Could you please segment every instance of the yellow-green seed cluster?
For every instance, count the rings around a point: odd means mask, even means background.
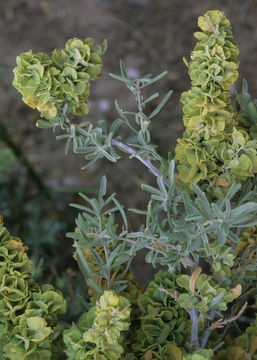
[[[88,113],[88,108],[86,101],[89,95],[90,81],[100,76],[102,65],[102,56],[104,51],[101,46],[95,46],[93,39],[89,38],[82,40],[74,38],[67,41],[64,49],[55,49],[50,57],[43,53],[39,53],[33,54],[32,51],[26,52],[17,57],[17,66],[14,70],[13,86],[22,94],[23,100],[27,105],[33,108],[37,108],[43,118],[50,119],[55,118],[60,110],[66,105],[71,113],[75,115],[83,115]]]
[[[10,360],[48,360],[58,358],[61,351],[62,340],[61,339],[61,329],[58,324],[58,320],[57,315],[65,312],[66,308],[66,304],[61,293],[52,286],[47,284],[41,287],[31,278],[31,263],[26,253],[26,249],[20,239],[12,237],[3,225],[2,220],[0,222],[0,335],[0,358]]]
[[[171,343],[179,346],[183,345],[185,339],[186,331],[188,327],[188,314],[169,294],[176,293],[177,289],[176,278],[176,274],[161,270],[155,275],[154,281],[151,281],[139,302],[142,313],[140,317],[140,326],[136,334],[136,341],[132,346],[134,352],[140,360],[144,355],[151,352],[152,357],[158,359],[165,359],[171,357],[174,352],[179,351],[179,349],[170,348]],[[166,292],[160,290],[160,288],[164,288]]]
[[[178,144],[176,148],[176,156],[179,182],[188,185],[199,182],[212,185],[216,195],[221,196],[233,180],[243,181],[257,173],[257,143],[244,128],[238,126],[238,116],[234,111],[231,105],[231,96],[229,90],[236,80],[238,76],[237,68],[239,63],[237,59],[239,51],[233,40],[230,23],[223,13],[219,11],[209,11],[204,16],[199,17],[198,24],[202,31],[194,34],[199,41],[191,55],[191,61],[188,65],[192,86],[190,90],[182,94],[181,100],[184,105],[183,110],[184,114],[183,119],[186,129],[182,139],[178,139]]]
[[[130,325],[130,314],[131,310],[129,301],[124,297],[116,295],[114,291],[107,289],[97,302],[95,307],[91,308],[89,312],[81,320],[78,325],[78,327],[74,326],[70,329],[64,332],[64,339],[66,346],[66,353],[69,360],[118,360],[122,354],[124,350],[119,341],[120,341],[121,332],[128,330]],[[90,323],[90,329],[88,326]]]

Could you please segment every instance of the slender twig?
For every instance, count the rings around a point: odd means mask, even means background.
[[[48,190],[41,179],[40,175],[38,174],[32,165],[27,159],[23,153],[20,147],[17,146],[12,139],[5,125],[0,121],[0,137],[5,144],[12,149],[16,157],[19,159],[26,169],[28,174],[32,180],[36,183],[40,191],[46,192]]]
[[[176,250],[176,246],[169,244],[156,243],[156,244],[145,246],[144,248],[151,250],[153,250],[161,254],[165,257],[167,257],[167,254],[164,252],[158,249],[158,247],[164,247],[170,249]],[[128,242],[136,245],[137,241],[127,238],[123,237],[119,237],[118,240]],[[99,234],[87,232],[83,231],[84,234],[89,237],[95,237],[95,239],[98,235]],[[111,239],[111,237],[109,235],[105,234],[101,234],[101,237],[104,238]],[[148,237],[149,239],[153,239],[150,237]],[[147,235],[146,237],[147,238]]]
[[[211,331],[217,328],[219,328],[223,327],[228,324],[234,321],[242,315],[242,314],[245,310],[248,304],[248,302],[245,302],[245,303],[238,313],[236,315],[224,320],[225,319],[220,319],[213,323],[209,328]]]
[[[157,177],[159,177],[163,176],[163,181],[165,185],[169,187],[170,186],[169,181],[166,177],[164,177],[158,169],[148,160],[143,159],[142,157],[137,154],[136,155],[136,151],[127,145],[121,142],[114,139],[112,139],[112,144],[119,147],[120,148],[126,152],[130,153],[132,155],[136,158],[148,168],[152,174],[153,174]]]
[[[176,302],[178,302],[179,296],[177,291],[171,292],[170,292],[167,290],[163,288],[159,288],[160,291],[165,293],[172,297]]]

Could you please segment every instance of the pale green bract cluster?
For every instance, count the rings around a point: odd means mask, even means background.
[[[232,108],[229,90],[236,80],[238,76],[237,68],[239,63],[237,59],[239,52],[237,47],[233,40],[230,23],[223,13],[219,11],[209,11],[204,16],[199,17],[198,24],[203,32],[196,32],[195,36],[199,41],[191,55],[191,61],[188,65],[192,86],[191,90],[183,93],[181,97],[184,115],[183,119],[186,129],[182,139],[178,139],[178,144],[176,148],[176,154],[178,174],[178,181],[184,184],[205,183],[212,185],[216,196],[221,197],[234,180],[243,181],[257,173],[257,142],[244,127],[238,126],[239,116]]]
[[[90,309],[89,313],[80,322],[76,328],[75,324],[71,329],[64,331],[64,341],[66,345],[66,353],[69,360],[118,360],[123,352],[124,350],[119,341],[122,332],[128,330],[130,325],[130,303],[126,298],[117,295],[111,290],[106,290],[97,303],[95,307]],[[87,324],[89,323],[92,326],[88,329]],[[88,322],[84,321],[89,318]]]
[[[136,334],[136,340],[132,347],[135,353],[140,358],[148,351],[152,353],[154,359],[165,359],[165,354],[171,351],[169,347],[170,344],[175,344],[179,346],[183,345],[185,340],[186,331],[189,326],[187,313],[169,294],[177,292],[176,274],[161,270],[155,275],[154,281],[151,281],[141,299],[138,299],[142,313],[140,320],[140,327]],[[164,293],[160,288],[166,289]]]
[[[11,236],[3,225],[1,220],[0,225],[0,332],[1,336],[0,345],[0,354],[1,359],[15,360],[44,360],[57,359],[61,352],[62,341],[61,337],[62,333],[61,328],[58,324],[58,314],[63,314],[66,310],[66,303],[61,293],[52,286],[47,284],[41,287],[31,278],[31,261],[27,258],[26,249],[19,238],[15,238]]]
[[[187,291],[186,293],[180,292],[178,299],[178,304],[182,307],[187,309],[191,309],[195,308],[203,313],[207,313],[209,310],[214,309],[220,311],[226,311],[228,308],[227,304],[231,302],[239,296],[241,295],[240,288],[231,289],[228,287],[222,287],[217,283],[213,281],[211,277],[206,274],[200,274],[195,282],[195,289],[194,293],[190,288],[190,275],[181,275],[177,277],[176,281],[179,286]]]
[[[103,45],[95,46],[93,39],[89,38],[82,40],[75,38],[67,41],[64,49],[55,49],[50,57],[43,53],[39,53],[33,54],[32,51],[26,52],[17,57],[17,66],[14,70],[14,76],[13,85],[22,95],[24,102],[33,109],[36,108],[41,113],[41,117],[48,119],[52,119],[56,117],[58,112],[62,111],[65,105],[70,113],[76,115],[83,115],[88,113],[88,108],[86,101],[89,96],[90,81],[100,76],[102,65],[102,56],[105,50]]]
[[[183,357],[183,360],[208,360],[212,359],[213,353],[214,352],[210,349],[199,349],[193,354],[188,354]]]

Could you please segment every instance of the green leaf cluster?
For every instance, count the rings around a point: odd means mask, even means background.
[[[138,300],[139,306],[142,312],[140,319],[140,327],[136,334],[136,342],[132,346],[134,353],[140,358],[148,352],[154,353],[154,358],[163,360],[170,358],[164,354],[171,352],[171,348],[168,350],[167,346],[171,345],[171,344],[180,346],[184,344],[189,322],[189,317],[187,313],[174,298],[176,299],[178,287],[176,283],[176,275],[167,271],[160,270],[155,276],[154,281],[150,282],[142,298]]]
[[[198,24],[202,31],[194,34],[199,41],[191,55],[191,61],[188,65],[188,70],[192,83],[192,88],[181,95],[181,100],[184,105],[183,109],[184,115],[183,119],[186,129],[182,139],[178,139],[178,144],[176,148],[176,153],[178,176],[178,182],[188,185],[195,183],[207,184],[212,187],[211,193],[219,197],[223,197],[233,180],[240,182],[254,176],[257,171],[257,141],[247,129],[238,124],[239,115],[235,113],[231,103],[229,90],[238,77],[238,49],[234,42],[229,21],[221,11],[209,11],[203,16],[199,18]]]
[[[251,97],[248,90],[248,86],[246,81],[247,80],[243,79],[242,84],[242,90],[241,94],[237,96],[236,103],[236,107],[239,112],[240,117],[239,118],[239,125],[240,123],[243,128],[246,128],[248,133],[250,133],[251,137],[256,140],[257,136],[257,104],[256,100],[251,100]]]
[[[235,283],[236,282],[242,283],[243,287],[244,287],[245,291],[250,288],[255,289],[255,286],[257,278],[257,226],[250,226],[244,231],[240,237],[240,242],[236,244],[235,251],[236,255],[235,265],[232,270],[232,277]]]
[[[95,308],[91,307],[89,311],[84,313],[80,318],[77,324],[73,324],[71,328],[64,330],[63,335],[64,342],[66,347],[65,348],[65,352],[69,360],[79,360],[92,359],[92,357],[86,357],[89,355],[86,353],[94,348],[94,344],[85,342],[83,338],[83,334],[87,332],[93,325],[95,317],[96,317],[95,312]]]
[[[114,360],[119,359],[123,352],[123,347],[120,345],[119,340],[122,332],[128,330],[130,323],[130,303],[126,298],[117,295],[111,290],[106,290],[97,302],[95,307],[91,308],[87,316],[80,321],[78,328],[74,325],[71,329],[64,332],[64,340],[67,347],[66,352],[69,360],[73,359],[84,360]],[[88,320],[91,325],[88,329]],[[81,338],[82,331],[84,332]]]
[[[54,119],[65,106],[71,114],[78,115],[83,115],[88,113],[88,108],[86,101],[89,95],[90,81],[100,76],[102,65],[102,56],[105,50],[105,44],[96,46],[95,47],[93,39],[89,38],[82,40],[74,38],[67,41],[64,49],[55,49],[50,57],[43,53],[39,53],[33,54],[31,51],[23,53],[16,58],[17,66],[14,70],[14,75],[13,86],[22,94],[22,98],[25,103],[32,108],[36,108],[40,112],[41,116],[47,119]]]
[[[48,360],[58,358],[61,351],[61,329],[58,324],[58,314],[64,313],[66,309],[66,304],[61,293],[52,286],[46,284],[40,287],[31,277],[31,263],[26,253],[26,249],[19,238],[12,237],[3,225],[1,219],[0,228],[0,318],[1,339],[0,344],[0,353],[3,359],[16,360]]]
[[[213,351],[210,349],[199,349],[193,354],[188,354],[183,357],[183,360],[208,360],[212,359],[213,355]]]
[[[115,292],[120,293],[125,290],[129,283],[128,294],[133,298],[136,294],[140,294],[140,290],[128,273],[129,267],[133,258],[126,248],[126,242],[120,237],[127,233],[127,219],[123,208],[119,203],[114,194],[106,198],[106,192],[107,182],[104,176],[101,181],[98,197],[91,199],[84,194],[80,194],[87,204],[83,205],[71,204],[83,212],[79,215],[76,221],[77,227],[73,233],[68,233],[67,236],[75,240],[75,257],[82,272],[90,288],[91,299],[94,303],[98,295],[102,295],[104,289],[113,289]],[[115,212],[119,213],[123,220],[124,229],[119,234],[118,227],[115,223]]]
[[[227,311],[227,304],[237,298],[241,293],[229,288],[220,287],[219,283],[215,283],[212,279],[212,277],[205,274],[200,274],[197,278],[194,287],[195,289],[193,293],[190,288],[190,276],[184,274],[178,276],[176,280],[177,284],[181,287],[188,291],[185,293],[181,292],[178,298],[178,304],[182,307],[189,309],[195,308],[204,313],[207,313],[209,310],[214,309],[220,311]]]

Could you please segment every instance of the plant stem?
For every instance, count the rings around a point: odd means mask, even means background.
[[[142,157],[136,154],[136,151],[127,145],[121,142],[114,139],[112,139],[112,144],[119,147],[120,148],[126,152],[127,152],[134,156],[135,157],[149,169],[151,173],[155,175],[157,177],[163,176],[163,181],[165,185],[169,187],[170,185],[168,179],[162,175],[160,171],[148,160],[143,159]]]
[[[45,192],[48,190],[47,188],[42,181],[40,176],[36,171],[32,165],[26,158],[21,149],[16,145],[12,139],[10,134],[9,134],[7,129],[5,125],[0,121],[0,137],[7,146],[11,148],[18,159],[19,159],[26,169],[28,174],[31,178],[37,185],[40,191]]]
[[[204,333],[201,340],[201,349],[204,349],[206,345],[211,331],[207,328],[204,332]]]
[[[191,322],[191,347],[194,351],[198,349],[199,349],[199,342],[198,325],[197,312],[196,308],[192,308],[194,309],[190,309],[189,311]]]
[[[204,332],[201,340],[201,348],[204,349],[206,345],[210,335],[211,331],[210,327],[207,327]],[[211,316],[212,322],[215,318],[215,311],[212,309],[210,314]]]

